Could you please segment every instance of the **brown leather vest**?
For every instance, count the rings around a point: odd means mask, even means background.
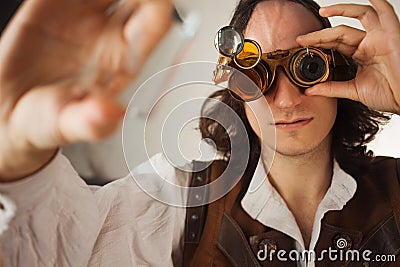
[[[320,235],[314,250],[317,258],[324,258],[315,262],[315,266],[400,266],[400,190],[400,161],[395,159],[383,157],[378,157],[371,161],[371,168],[367,175],[361,175],[354,177],[357,181],[357,190],[353,198],[339,211],[328,211],[322,220]],[[205,206],[187,209],[183,266],[200,267],[214,266],[218,267],[233,266],[243,267],[248,266],[297,266],[296,255],[281,254],[286,261],[278,260],[277,255],[265,254],[264,251],[280,250],[288,252],[294,250],[295,240],[279,231],[266,227],[257,221],[252,219],[241,207],[240,202],[248,187],[250,178],[241,179],[235,187],[226,195],[222,198]],[[219,177],[225,168],[225,163],[221,161],[215,161],[210,168],[192,175],[192,186],[198,186],[214,180]],[[375,259],[376,254],[382,261],[367,261],[364,259]],[[349,259],[354,259],[346,261],[346,251]],[[333,257],[329,257],[328,253],[332,253]],[[358,255],[354,254],[357,249]]]

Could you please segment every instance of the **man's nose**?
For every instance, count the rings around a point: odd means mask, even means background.
[[[272,95],[272,100],[275,106],[282,109],[286,109],[294,107],[300,104],[301,102],[302,93],[298,87],[290,81],[286,74],[283,70],[277,70],[276,77],[275,85],[273,87],[274,92]]]

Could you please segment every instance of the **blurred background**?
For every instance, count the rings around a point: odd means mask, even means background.
[[[168,86],[167,81],[146,92],[146,96],[135,109],[135,113],[131,117],[134,123],[129,123],[130,127],[134,127],[132,136],[126,137],[122,145],[122,130],[117,131],[113,136],[103,142],[95,143],[82,143],[63,148],[63,153],[68,156],[80,175],[90,183],[102,183],[125,176],[129,173],[124,157],[123,148],[131,150],[134,156],[129,158],[129,165],[134,166],[148,159],[148,157],[162,151],[160,136],[163,116],[169,109],[173,101],[166,99],[160,102],[148,118],[146,114]],[[221,1],[207,0],[200,1],[188,0],[176,0],[176,8],[184,23],[177,23],[149,60],[144,66],[141,74],[135,83],[130,86],[121,97],[121,102],[128,104],[135,92],[149,77],[171,65],[187,62],[200,61],[216,61],[218,54],[213,45],[215,34],[219,28],[228,24],[237,0],[225,0]],[[391,122],[383,128],[377,137],[369,146],[377,155],[383,155],[400,157],[400,120],[399,116],[393,116]],[[187,157],[198,157],[200,137],[195,124],[190,124],[180,142],[180,147],[194,148],[192,156],[190,150],[185,152]],[[347,24],[361,28],[360,23],[353,19],[331,18],[332,25]],[[367,0],[340,1],[330,0],[316,0],[322,6],[338,3],[355,3],[368,4]],[[212,92],[213,87],[206,90],[197,91],[191,90],[181,90],[179,94],[187,94],[187,97],[194,96],[207,95]],[[147,151],[143,150],[143,131],[145,123],[150,131],[146,131]],[[400,0],[388,0],[396,9],[397,14],[400,14]],[[201,107],[192,107],[197,110]],[[179,76],[179,72],[174,75]]]

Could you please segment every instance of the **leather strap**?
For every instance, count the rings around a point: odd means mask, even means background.
[[[393,184],[394,182],[394,185],[390,184],[389,188],[387,189],[390,196],[390,199],[393,210],[395,221],[397,225],[397,229],[399,233],[400,231],[400,159],[395,159],[396,170],[395,172],[397,175],[397,179],[394,179]]]
[[[194,254],[200,241],[201,235],[203,231],[205,222],[207,215],[207,211],[208,205],[202,205],[200,206],[187,208],[186,214],[185,225],[184,249],[183,258],[184,266],[188,266],[187,265],[193,257]],[[210,171],[211,167],[207,167],[209,164],[209,162],[194,161],[192,162],[193,170],[202,170],[197,172],[192,172],[189,183],[191,188],[205,185],[210,182]],[[195,203],[201,198],[208,198],[208,193],[206,190],[200,195],[192,190],[189,190],[188,199],[188,203]]]
[[[398,158],[396,159],[397,173],[397,177],[400,184],[400,158]]]

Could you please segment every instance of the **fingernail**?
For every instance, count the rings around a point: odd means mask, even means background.
[[[321,7],[319,10],[319,14],[324,17],[325,17],[323,13],[325,12],[326,8],[327,7]]]
[[[301,35],[297,37],[296,40],[297,43],[301,44],[305,38],[305,35]]]
[[[312,33],[306,33],[308,34],[299,35],[297,38],[305,39]]]
[[[314,95],[312,94],[316,91],[312,88],[309,88],[305,90],[305,94],[308,95]]]

